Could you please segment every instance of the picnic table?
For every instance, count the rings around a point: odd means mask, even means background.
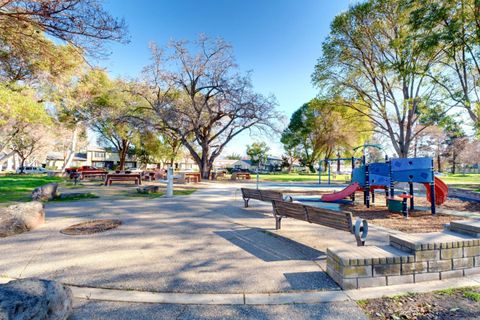
[[[141,174],[137,173],[114,173],[110,174],[107,174],[106,176],[104,185],[107,186],[111,185],[113,181],[134,181],[136,185],[141,185]]]
[[[200,172],[186,172],[185,175],[185,181],[188,182],[192,182],[197,183],[201,181],[201,176]]]
[[[250,173],[246,172],[235,172],[237,173],[233,173],[231,177],[231,180],[239,180],[237,179],[250,180],[251,178]]]

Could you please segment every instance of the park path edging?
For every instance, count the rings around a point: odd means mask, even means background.
[[[270,305],[293,304],[311,304],[370,299],[413,292],[419,293],[451,288],[474,286],[480,286],[480,276],[470,278],[441,280],[439,281],[423,282],[421,286],[417,284],[406,284],[383,287],[376,287],[352,290],[311,291],[268,293],[189,293],[155,292],[98,288],[67,285],[71,289],[75,298],[79,299],[118,302],[135,303],[181,304],[210,305]],[[0,277],[0,283],[5,283],[16,279],[7,277]]]

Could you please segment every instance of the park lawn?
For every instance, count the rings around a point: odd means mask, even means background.
[[[55,182],[61,182],[65,180],[60,177],[51,177],[44,175],[7,175],[5,176],[0,176],[0,203],[3,203],[19,201],[27,201],[31,199],[30,196],[32,191],[37,187],[48,183]]]
[[[472,184],[480,186],[480,174],[445,174],[447,175],[438,176],[440,179],[449,185],[472,185]]]
[[[318,182],[319,179],[318,174],[304,174],[292,173],[288,174],[286,173],[284,174],[260,174],[259,179],[263,181],[284,182]],[[339,182],[344,183],[350,181],[350,174],[341,175],[337,175],[331,174],[331,181]],[[322,183],[326,183],[328,180],[328,175],[323,173],[322,172],[321,179]],[[256,175],[252,173],[252,179],[256,179]]]

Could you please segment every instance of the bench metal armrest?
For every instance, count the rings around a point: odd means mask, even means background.
[[[367,220],[361,219],[357,219],[354,226],[351,228],[353,228],[353,232],[355,236],[357,243],[358,246],[364,246],[368,235],[368,224]]]

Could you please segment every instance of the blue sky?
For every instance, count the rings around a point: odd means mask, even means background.
[[[346,10],[351,1],[346,0],[186,0],[143,0],[107,0],[105,6],[115,16],[124,18],[128,24],[131,42],[127,45],[115,44],[110,45],[111,55],[98,64],[107,68],[111,75],[125,77],[137,77],[144,66],[149,63],[150,53],[148,47],[149,42],[154,41],[162,46],[172,39],[195,40],[201,32],[211,37],[221,37],[232,44],[239,67],[244,71],[252,71],[253,84],[256,91],[266,95],[272,94],[276,96],[278,103],[278,108],[288,119],[293,112],[304,103],[315,97],[316,91],[310,80],[316,60],[321,55],[321,43],[328,34],[330,23],[337,14]],[[245,134],[232,141],[225,153],[244,153],[246,144],[259,140],[268,141],[273,154],[280,155],[282,151],[277,138],[250,137]]]

